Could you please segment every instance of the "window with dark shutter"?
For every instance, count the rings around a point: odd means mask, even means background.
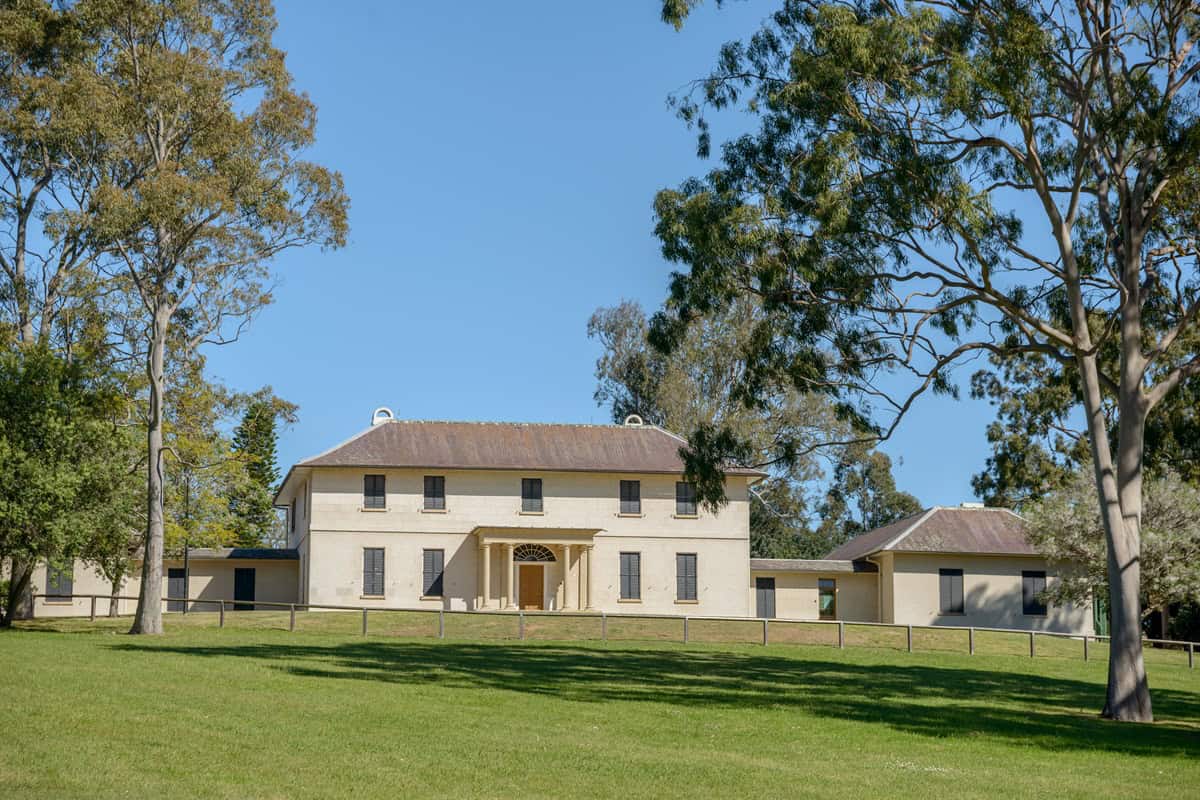
[[[426,597],[441,597],[443,593],[444,549],[424,549],[423,554],[423,590],[422,595]]]
[[[73,595],[73,566],[62,568],[51,565],[47,565],[47,582],[46,595]],[[67,597],[55,598],[60,601],[66,601]]]
[[[684,601],[697,601],[697,554],[679,553],[676,558],[677,564],[677,600]]]
[[[1047,606],[1040,596],[1046,590],[1046,573],[1042,571],[1022,571],[1022,588],[1023,614],[1033,616],[1045,616],[1047,612]]]
[[[640,600],[640,553],[622,552],[620,556],[620,598],[626,600]]]
[[[385,595],[384,572],[384,548],[363,548],[363,596],[381,596]]]
[[[964,614],[963,586],[963,569],[939,569],[940,614]]]
[[[683,516],[693,516],[697,515],[697,498],[695,485],[692,482],[676,482],[676,515]]]
[[[386,484],[384,475],[364,475],[363,507],[369,509],[386,509]]]
[[[427,510],[445,510],[446,506],[445,493],[445,480],[444,476],[424,476],[424,508]]]
[[[620,480],[620,514],[641,514],[640,495],[640,481],[634,480]]]
[[[522,512],[543,512],[542,489],[542,479],[538,478],[522,478]]]

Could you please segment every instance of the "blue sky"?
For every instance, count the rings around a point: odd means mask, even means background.
[[[592,398],[597,345],[586,338],[586,322],[594,308],[631,297],[653,311],[665,296],[669,270],[652,235],[654,192],[711,167],[695,156],[694,138],[666,107],[666,97],[709,69],[722,42],[751,33],[776,4],[758,1],[701,7],[681,33],[659,22],[656,0],[577,4],[557,2],[342,2],[278,1],[278,38],[297,82],[321,110],[314,159],[342,171],[352,201],[350,243],[340,252],[297,251],[278,258],[276,302],[262,313],[239,342],[208,352],[212,372],[237,390],[268,385],[300,407],[300,422],[280,436],[280,466],[323,450],[366,426],[373,407],[387,404],[402,418],[582,422],[608,422]],[[923,400],[884,449],[898,461],[897,482],[926,503],[953,504],[972,497],[969,481],[989,453],[983,431],[992,411],[983,403],[929,397]],[[719,121],[716,140],[749,121],[735,114]]]

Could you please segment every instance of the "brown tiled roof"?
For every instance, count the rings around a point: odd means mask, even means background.
[[[1006,509],[965,507],[959,508],[935,507],[921,513],[854,537],[827,555],[828,559],[861,559],[874,553],[883,551],[906,552],[927,552],[1032,555],[1037,554],[1024,535],[1024,521],[1016,514]]]
[[[421,421],[389,421],[375,425],[329,451],[298,463],[302,467],[399,467],[453,469],[503,469],[681,474],[685,469],[678,450],[686,443],[681,438],[652,425],[633,426]],[[729,474],[753,476],[764,474],[754,469],[730,468]]]

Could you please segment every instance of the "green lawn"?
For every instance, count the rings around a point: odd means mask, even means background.
[[[527,642],[512,642],[512,617],[447,617],[447,633],[472,639],[427,639],[436,616],[374,614],[364,639],[358,614],[299,615],[296,633],[287,632],[287,614],[230,614],[225,629],[215,629],[212,616],[172,617],[165,636],[148,640],[121,635],[129,621],[35,621],[0,637],[0,797],[385,797],[818,797],[907,796],[1004,797],[1187,796],[1200,785],[1200,668],[1191,672],[1177,655],[1150,658],[1157,724],[1145,727],[1107,723],[1094,716],[1103,696],[1105,665],[1101,660],[940,651],[901,652],[894,641],[860,641],[844,650],[814,644],[759,645],[614,641],[554,641],[546,636],[589,636],[588,621],[528,619]],[[755,631],[693,623],[691,639],[752,638]],[[674,635],[673,629],[650,625],[609,632],[633,638]]]

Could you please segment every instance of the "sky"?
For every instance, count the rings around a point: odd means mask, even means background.
[[[237,343],[207,351],[211,372],[234,389],[249,391],[267,385],[300,407],[299,421],[280,435],[281,468],[335,445],[368,425],[374,408],[387,405],[401,419],[432,419],[607,423],[610,415],[593,401],[598,344],[586,337],[586,321],[596,308],[632,298],[653,312],[665,298],[670,271],[653,235],[652,201],[656,192],[716,166],[695,156],[695,136],[668,109],[666,99],[709,71],[723,42],[751,34],[778,3],[758,0],[698,8],[680,33],[659,21],[657,0],[612,0],[602,3],[522,2],[339,2],[335,14],[327,0],[279,0],[276,44],[285,51],[296,83],[319,107],[318,142],[307,157],[342,172],[351,201],[350,234],[345,249],[291,251],[276,259],[274,300]],[[893,457],[898,485],[929,505],[971,501],[970,476],[981,469],[989,452],[984,430],[994,413],[982,402],[926,396],[882,449]],[[735,111],[715,121],[714,142],[753,123]],[[958,375],[964,396],[969,369]]]

